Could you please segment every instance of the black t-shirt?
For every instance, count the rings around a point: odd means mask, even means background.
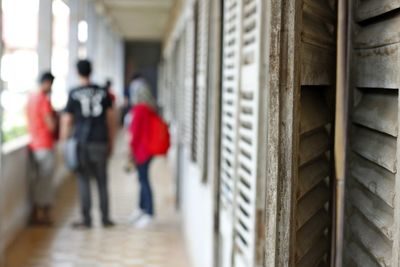
[[[81,86],[73,89],[69,94],[67,105],[65,109],[65,112],[72,114],[74,119],[74,136],[79,142],[88,143],[108,143],[108,131],[106,114],[108,109],[112,108],[112,102],[110,97],[106,90],[96,85],[89,85],[87,86]]]

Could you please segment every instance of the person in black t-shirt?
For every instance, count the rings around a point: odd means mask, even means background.
[[[86,60],[81,60],[77,63],[77,67],[80,80],[80,85],[70,91],[67,104],[62,118],[61,133],[61,138],[64,142],[70,135],[73,128],[73,136],[78,144],[78,157],[79,165],[77,171],[80,198],[83,220],[72,225],[77,228],[88,228],[92,227],[91,210],[90,177],[95,177],[98,186],[102,216],[102,222],[104,227],[109,227],[114,225],[109,216],[109,205],[107,183],[107,164],[108,158],[113,149],[115,134],[115,129],[114,116],[112,106],[112,101],[107,91],[103,88],[91,83],[90,78],[92,69],[90,61]]]

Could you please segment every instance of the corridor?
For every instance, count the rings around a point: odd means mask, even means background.
[[[174,188],[171,172],[166,159],[157,159],[153,164],[151,173],[156,199],[157,220],[147,229],[136,229],[128,223],[127,219],[137,200],[137,190],[136,175],[131,173],[125,173],[124,168],[127,153],[125,143],[120,134],[118,147],[115,152],[110,164],[110,183],[112,214],[117,226],[111,229],[104,229],[98,224],[99,216],[95,198],[93,209],[95,224],[93,230],[83,231],[71,229],[71,223],[79,218],[79,208],[77,200],[75,179],[69,178],[58,192],[54,227],[50,228],[30,227],[24,230],[6,252],[6,262],[5,267],[141,267],[189,267],[181,234],[180,219],[175,209]],[[97,192],[93,192],[93,196],[97,198]]]
[[[0,267],[356,267],[400,267],[400,0],[0,0],[0,171]],[[74,155],[86,166],[85,157],[102,158],[96,166],[103,170],[108,145],[114,145],[114,118],[114,110],[120,126],[128,128],[133,138],[130,145],[121,131],[109,168],[111,216],[117,226],[107,229],[101,227],[96,186],[92,187],[94,228],[88,231],[72,229],[72,224],[80,219],[76,180],[66,175],[67,161],[59,160],[54,174],[46,175],[32,183],[32,152],[46,152],[47,160],[40,163],[43,168],[53,159],[53,142],[62,144],[71,137],[86,145]],[[156,220],[142,231],[130,224],[128,218],[138,201],[138,176],[125,171],[129,145],[139,165],[143,189],[141,209],[151,216],[152,208],[146,173],[149,156],[169,154],[153,161],[150,173],[155,198]],[[46,220],[46,209],[54,203],[41,203],[41,197],[50,196],[51,188],[45,178],[54,182],[57,193],[55,200],[55,224],[50,228],[26,227],[30,214],[42,209],[35,217]],[[48,139],[35,149],[31,145],[42,140],[30,128],[39,118]],[[39,114],[27,111],[31,99],[36,96]],[[79,125],[79,118],[90,121],[71,134],[72,124]],[[106,201],[103,196],[104,224],[109,226]],[[154,116],[138,119],[145,110]],[[106,119],[94,126],[91,119]],[[84,179],[82,195],[88,196]],[[147,140],[135,142],[138,135]],[[86,227],[91,221],[86,212]]]

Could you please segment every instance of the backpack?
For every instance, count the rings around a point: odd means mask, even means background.
[[[149,139],[149,152],[154,156],[166,155],[169,149],[170,145],[170,137],[169,128],[167,124],[158,114],[154,113],[151,117],[150,124],[150,130],[151,128]]]

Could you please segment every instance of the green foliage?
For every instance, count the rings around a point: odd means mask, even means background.
[[[8,130],[3,132],[2,141],[3,143],[14,140],[15,139],[19,137],[21,137],[27,134],[27,126],[25,125],[23,126],[16,126]]]

